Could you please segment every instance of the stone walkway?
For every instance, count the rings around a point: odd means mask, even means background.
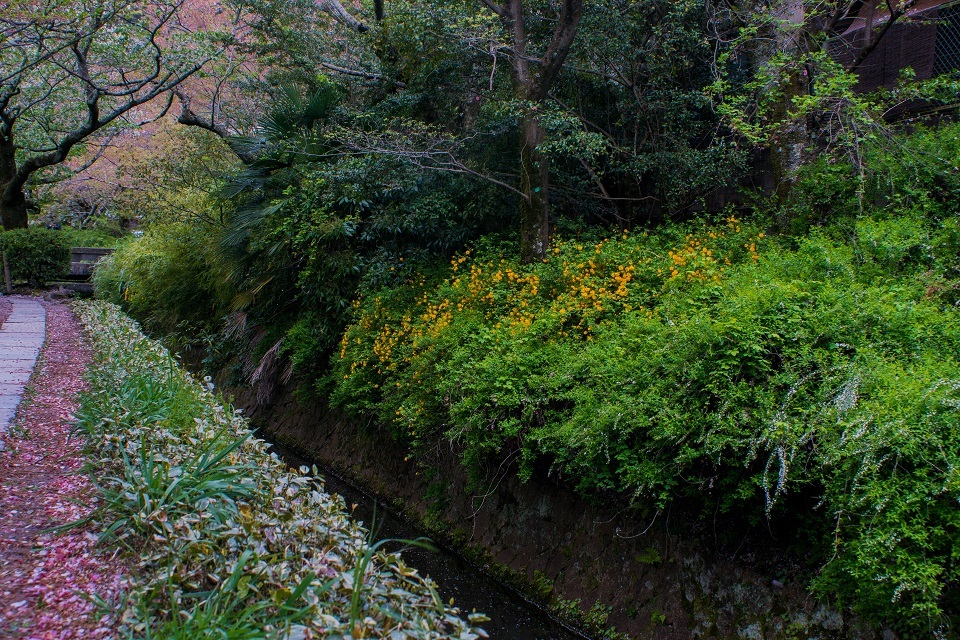
[[[45,310],[37,299],[23,296],[10,297],[14,307],[9,316],[0,328],[0,435],[6,434],[12,423],[23,394],[25,386],[30,377],[45,338],[46,318]],[[0,440],[0,451],[4,445]]]
[[[19,380],[25,380],[29,370],[17,361],[15,370],[9,364],[14,349],[8,345],[13,336],[27,336],[26,327],[46,325],[46,340],[11,430],[0,438],[7,448],[0,455],[0,637],[4,640],[99,640],[118,637],[111,618],[105,618],[83,594],[96,594],[109,603],[118,603],[124,588],[122,580],[128,573],[121,559],[111,558],[111,550],[96,546],[99,527],[90,523],[56,535],[50,529],[90,517],[98,501],[98,492],[84,468],[86,439],[72,433],[73,416],[78,409],[78,394],[86,388],[83,377],[90,362],[90,354],[81,330],[67,303],[40,301],[45,314],[34,306],[35,298],[15,298],[13,308],[20,323],[8,325],[21,333],[0,331],[0,363],[8,363],[2,371],[20,371]],[[27,321],[31,311],[34,323]]]

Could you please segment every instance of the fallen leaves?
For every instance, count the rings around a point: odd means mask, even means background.
[[[83,442],[71,436],[71,416],[77,405],[75,395],[85,387],[82,377],[90,361],[90,352],[68,307],[55,303],[44,303],[47,313],[47,340],[12,431],[3,438],[8,448],[0,454],[0,568],[0,637],[43,640],[108,637],[112,632],[112,619],[103,616],[85,594],[94,593],[108,602],[122,589],[124,565],[95,548],[97,536],[83,526],[62,535],[53,535],[46,530],[87,517],[96,495],[88,478],[81,471]],[[0,320],[10,313],[10,301],[0,299]]]

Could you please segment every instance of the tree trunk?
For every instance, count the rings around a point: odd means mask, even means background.
[[[541,58],[535,61],[527,56],[528,37],[524,23],[524,0],[506,0],[502,5],[492,0],[480,0],[483,4],[500,16],[503,26],[512,39],[512,64],[514,89],[517,97],[525,103],[526,114],[521,118],[520,129],[521,154],[520,163],[520,190],[523,196],[519,205],[521,221],[521,256],[528,263],[544,258],[549,247],[550,223],[549,183],[549,162],[540,149],[545,137],[545,130],[537,111],[542,106],[564,63],[577,32],[583,12],[583,0],[563,0],[552,38]]]
[[[514,53],[512,62],[514,90],[518,98],[528,103],[523,107],[526,111],[520,122],[520,189],[522,196],[519,205],[521,233],[521,256],[524,262],[530,263],[543,258],[546,254],[549,244],[549,166],[540,149],[545,136],[545,131],[537,112],[542,103],[544,95],[540,91],[539,79],[531,66],[526,54],[527,38],[524,23],[524,0],[508,0],[503,9],[504,26],[512,33]]]
[[[544,258],[549,244],[549,172],[548,159],[544,157],[539,148],[545,136],[543,125],[535,114],[528,114],[521,123],[521,190],[524,195],[520,202],[522,258],[527,263]]]
[[[781,204],[787,203],[798,170],[804,160],[804,150],[809,141],[806,119],[791,117],[790,112],[796,98],[809,93],[809,79],[802,70],[793,69],[785,85],[780,102],[775,110],[775,118],[784,125],[770,149],[771,162],[777,197]],[[772,40],[775,48],[767,53],[767,61],[778,53],[797,55],[806,52],[809,35],[800,27],[804,22],[804,8],[802,0],[781,0],[774,13],[782,22],[775,29]]]
[[[771,162],[777,198],[781,204],[786,204],[793,186],[797,172],[803,164],[806,146],[809,142],[809,134],[805,118],[790,117],[790,112],[795,98],[809,93],[809,85],[806,78],[800,72],[794,72],[790,77],[785,87],[782,99],[775,111],[775,118],[784,124],[784,128],[777,136],[771,149]]]
[[[5,193],[0,199],[0,218],[2,221],[4,230],[23,229],[28,228],[28,223],[26,197],[22,190],[15,190],[9,196]]]
[[[0,219],[5,230],[27,228],[27,207],[26,198],[22,187],[17,179],[17,170],[14,145],[0,141]]]

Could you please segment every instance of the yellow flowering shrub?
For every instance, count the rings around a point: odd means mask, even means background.
[[[334,403],[391,427],[426,465],[438,446],[453,447],[478,482],[512,468],[525,479],[536,473],[588,494],[661,510],[676,500],[747,523],[797,530],[800,517],[811,555],[824,564],[815,585],[821,593],[842,597],[874,615],[897,615],[911,627],[937,627],[945,585],[960,578],[959,476],[960,326],[954,301],[957,243],[954,226],[902,211],[896,216],[861,217],[849,228],[815,231],[801,238],[768,237],[760,225],[731,216],[710,225],[676,225],[641,234],[615,234],[603,239],[555,238],[547,258],[530,265],[488,250],[462,253],[439,270],[359,299],[336,361]]]
[[[439,383],[436,365],[467,338],[479,339],[489,351],[508,351],[535,338],[539,343],[572,345],[593,341],[597,331],[615,324],[625,313],[654,319],[659,314],[658,303],[664,293],[679,289],[707,289],[721,282],[729,266],[757,261],[765,237],[758,227],[731,215],[715,224],[677,227],[666,233],[621,233],[593,240],[555,238],[547,258],[536,264],[521,264],[518,259],[480,254],[470,249],[453,257],[440,274],[413,276],[403,288],[380,291],[355,302],[356,319],[343,335],[335,368],[338,384],[337,399],[357,411],[375,410],[380,419],[395,426],[398,432],[417,441],[433,433],[437,416],[428,388]]]

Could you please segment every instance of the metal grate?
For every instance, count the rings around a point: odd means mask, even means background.
[[[849,68],[853,63],[860,48],[858,33],[851,36],[838,36],[830,39],[827,43],[827,52],[830,57],[845,68]]]
[[[892,86],[899,74],[902,66],[913,66],[919,79],[923,79],[949,72],[960,68],[960,2],[947,2],[939,6],[914,14],[892,27],[878,47],[865,60],[860,72],[862,90],[871,90],[882,85]],[[846,67],[851,66],[861,49],[865,33],[861,29],[844,35],[831,38],[827,43],[827,52],[835,60]],[[912,57],[913,64],[905,61]],[[924,62],[919,68],[915,63]],[[920,49],[926,52],[921,56]]]
[[[960,3],[952,6],[940,8],[937,17],[937,30],[936,51],[932,75],[936,76],[960,68]]]

